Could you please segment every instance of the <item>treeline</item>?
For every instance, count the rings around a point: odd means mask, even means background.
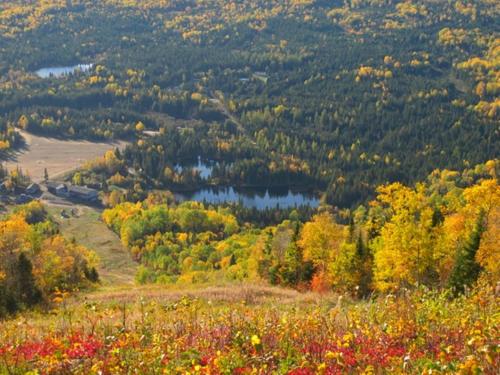
[[[14,127],[10,126],[3,118],[0,118],[0,157],[5,156],[7,152],[12,150],[21,145],[22,140],[18,133],[15,131]]]
[[[26,308],[30,308],[40,305],[48,305],[62,293],[70,292],[97,282],[99,277],[95,267],[97,259],[94,254],[87,249],[62,237],[59,233],[57,226],[52,220],[41,203],[35,201],[23,206],[18,207],[13,213],[0,220],[0,254],[2,258],[0,265],[0,318]]]
[[[153,137],[144,137],[127,148],[117,156],[125,167],[121,176],[132,185],[138,183],[146,190],[151,187],[176,190],[195,189],[208,185],[237,186],[290,186],[324,192],[327,203],[343,207],[353,207],[373,197],[377,185],[389,182],[400,181],[407,184],[423,178],[434,168],[452,165],[459,169],[463,164],[472,165],[481,161],[475,151],[480,144],[487,153],[494,153],[494,127],[486,135],[477,127],[465,125],[467,121],[461,118],[463,138],[471,142],[467,148],[469,154],[465,155],[454,146],[446,152],[428,145],[419,153],[412,153],[394,140],[386,143],[393,145],[392,153],[380,154],[374,148],[371,153],[364,148],[359,140],[347,147],[329,148],[326,137],[309,139],[305,136],[300,137],[269,129],[256,132],[253,137],[239,133],[232,122],[205,124],[190,128],[171,129],[162,127],[159,134]],[[210,177],[203,179],[192,166],[200,157],[203,162],[212,163]],[[105,181],[113,176],[105,173],[100,175],[91,168],[83,172],[90,181]],[[418,149],[416,138],[409,133],[405,137],[407,146],[411,149],[413,143]],[[443,145],[446,134],[440,135],[430,130],[424,134],[436,136]],[[398,134],[404,134],[406,127],[400,127]],[[456,138],[453,130],[447,138]]]
[[[207,183],[224,184],[239,186],[300,186],[314,188],[317,183],[311,174],[311,169],[306,162],[291,156],[287,157],[277,153],[272,153],[253,142],[247,137],[238,134],[230,122],[223,125],[209,124],[190,129],[181,129],[165,130],[156,137],[140,141],[123,151],[123,158],[126,165],[134,166],[141,171],[142,176],[150,178],[165,187],[190,186],[201,183],[200,178],[187,168],[183,168],[180,174],[175,169],[175,164],[185,165],[198,159],[217,161]]]
[[[235,280],[252,279],[264,279],[270,283],[320,291],[333,290],[363,297],[374,291],[384,292],[424,285],[433,288],[449,288],[458,293],[474,283],[481,274],[492,283],[499,279],[497,243],[500,190],[497,181],[499,166],[497,161],[491,161],[463,174],[446,170],[433,172],[426,181],[412,188],[396,183],[378,187],[375,200],[350,212],[335,213],[325,206],[309,220],[303,222],[295,211],[280,224],[262,228],[240,225],[228,209],[206,207],[198,203],[187,202],[177,206],[148,201],[141,203],[123,203],[102,213],[104,221],[121,236],[123,242],[144,265],[138,275],[138,282],[204,282],[223,279]]]
[[[18,127],[27,131],[43,135],[72,138],[80,138],[93,140],[112,139],[129,139],[137,136],[135,129],[136,123],[141,122],[150,129],[155,130],[161,125],[156,118],[163,115],[179,118],[197,118],[214,121],[222,119],[221,115],[207,104],[202,104],[191,99],[189,92],[171,93],[163,96],[159,99],[147,88],[143,92],[139,89],[125,89],[125,93],[117,92],[118,87],[107,86],[100,89],[88,88],[69,93],[65,92],[58,93],[28,94],[23,91],[16,92],[14,98],[0,99],[0,108],[6,113],[5,121],[9,127]],[[151,110],[154,116],[147,115]]]

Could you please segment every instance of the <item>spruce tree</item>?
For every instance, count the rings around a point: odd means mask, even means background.
[[[31,307],[42,301],[42,295],[40,291],[36,285],[35,279],[32,272],[32,264],[31,262],[24,253],[20,253],[17,261],[16,268],[16,277],[17,281],[16,285],[17,289],[16,293],[18,298],[19,302],[26,306]]]
[[[366,297],[370,292],[370,288],[372,281],[372,266],[373,260],[369,249],[364,242],[363,237],[360,230],[356,242],[356,256],[360,270],[359,269],[360,275],[359,284],[358,297]]]
[[[476,261],[475,257],[480,244],[481,236],[484,230],[483,220],[484,216],[484,212],[480,212],[476,223],[468,239],[463,246],[458,252],[452,272],[449,281],[449,285],[455,294],[460,294],[464,292],[465,288],[473,284],[477,279],[481,271],[481,266]]]

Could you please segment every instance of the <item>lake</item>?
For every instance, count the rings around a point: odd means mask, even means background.
[[[231,203],[239,203],[248,208],[255,208],[259,210],[278,208],[284,209],[305,206],[315,207],[319,206],[319,199],[312,194],[295,192],[290,189],[252,189],[248,188],[236,190],[234,187],[219,187],[215,188],[205,188],[191,193],[175,193],[176,199],[180,202],[190,200],[212,204]]]
[[[58,67],[53,67],[43,68],[36,71],[35,74],[42,78],[48,78],[53,77],[57,78],[71,74],[75,73],[76,71],[87,72],[93,67],[93,64],[79,64],[74,66]]]

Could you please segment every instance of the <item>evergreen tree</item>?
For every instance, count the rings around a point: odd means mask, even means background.
[[[461,249],[458,251],[456,260],[450,277],[449,285],[456,295],[464,292],[465,288],[473,284],[477,279],[481,270],[481,266],[476,261],[476,254],[480,245],[481,235],[484,230],[483,220],[485,212],[481,211],[474,227],[468,239]]]
[[[372,272],[373,260],[369,248],[365,244],[361,232],[359,231],[356,243],[356,257],[358,258],[360,270],[360,276],[358,294],[359,297],[364,297],[368,295],[371,290],[372,276]]]
[[[16,286],[17,288],[16,293],[20,302],[26,306],[31,307],[42,301],[42,295],[40,291],[36,285],[35,279],[32,272],[32,264],[31,262],[24,253],[20,253],[17,261],[16,268],[16,280],[17,278]]]
[[[87,268],[84,269],[84,272],[86,279],[94,283],[98,282],[99,280],[99,275],[95,267],[93,267],[89,269]]]
[[[15,313],[19,307],[17,302],[13,294],[8,289],[5,285],[0,284],[0,319],[8,315]]]

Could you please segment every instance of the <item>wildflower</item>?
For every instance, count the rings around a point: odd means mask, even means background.
[[[259,337],[257,335],[253,335],[251,338],[251,342],[254,347],[258,347],[257,346],[261,345],[261,341]]]
[[[336,353],[330,352],[332,351],[329,351],[325,354],[325,358],[331,360],[335,359],[336,357]]]

